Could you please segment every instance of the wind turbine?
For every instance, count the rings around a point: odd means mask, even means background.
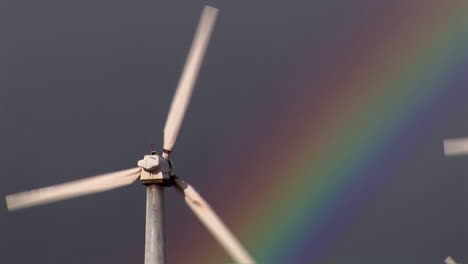
[[[152,152],[137,163],[138,167],[100,175],[43,188],[12,194],[6,196],[6,202],[8,210],[15,210],[109,190],[128,185],[140,179],[147,187],[145,249],[145,264],[161,264],[165,262],[164,247],[163,208],[163,191],[165,187],[175,186],[184,197],[186,203],[199,219],[233,259],[236,263],[250,264],[255,262],[249,254],[208,204],[197,192],[192,186],[174,175],[170,155],[173,149],[187,109],[199,71],[216,19],[218,12],[216,8],[205,6],[202,13],[179,83],[170,108],[164,130],[164,142],[162,154]]]
[[[451,139],[445,139],[443,140],[444,150],[444,154],[447,156],[454,156],[468,154],[468,138],[453,138]],[[445,259],[445,263],[448,264],[456,264],[455,260],[449,256]]]

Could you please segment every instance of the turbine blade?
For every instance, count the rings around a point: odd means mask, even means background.
[[[202,197],[198,193],[193,187],[182,180],[178,178],[174,179],[175,184],[184,196],[185,201],[198,218],[228,253],[236,263],[245,264],[255,264],[254,260],[240,243],[238,240],[230,231],[214,211]]]
[[[131,184],[139,178],[141,170],[141,168],[134,168],[82,179],[38,189],[12,194],[6,196],[6,205],[9,210],[15,210],[33,206],[67,199],[71,198],[104,191],[120,187]]]
[[[454,139],[446,139],[443,141],[444,147],[444,154],[448,156],[459,155],[468,154],[468,138],[456,138]]]
[[[450,256],[446,258],[445,261],[446,264],[457,264]]]
[[[213,28],[217,17],[218,9],[209,6],[205,6],[200,19],[188,56],[171,105],[164,129],[164,149],[171,152],[174,146],[187,109],[198,74],[209,40]]]

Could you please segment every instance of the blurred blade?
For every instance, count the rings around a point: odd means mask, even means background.
[[[104,191],[131,184],[139,178],[141,170],[141,168],[133,168],[116,172],[104,174],[96,176],[43,188],[12,194],[6,196],[6,202],[8,210],[15,210],[33,206],[67,199],[75,197]]]
[[[218,9],[209,6],[205,6],[200,19],[188,56],[171,105],[164,130],[164,149],[171,152],[174,146],[189,103],[198,74],[208,43],[209,39],[217,17]]]
[[[230,255],[236,263],[247,264],[254,264],[255,262],[253,259],[236,238],[229,230],[213,210],[206,202],[196,191],[193,187],[182,180],[175,177],[175,183],[178,188],[183,194],[188,205],[199,219],[216,239]]]
[[[449,156],[458,155],[468,154],[468,138],[456,138],[454,139],[446,139],[443,141],[444,147],[444,154]]]
[[[445,261],[446,264],[457,264],[450,256],[446,258]]]

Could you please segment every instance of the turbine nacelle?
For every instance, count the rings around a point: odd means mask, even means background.
[[[150,155],[145,155],[143,159],[142,159],[137,162],[138,167],[142,168],[140,179],[143,184],[162,184],[169,183],[172,175],[172,168],[171,163],[169,159],[160,155],[154,152]]]

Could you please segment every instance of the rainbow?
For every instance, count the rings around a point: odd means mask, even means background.
[[[250,180],[253,186],[236,192],[236,199],[230,199],[231,192],[218,197],[240,210],[235,212],[221,211],[222,215],[228,218],[234,229],[260,263],[302,263],[306,260],[295,257],[305,250],[310,257],[307,261],[319,260],[334,242],[335,236],[356,214],[365,209],[366,204],[391,177],[398,169],[397,161],[387,165],[386,155],[399,153],[403,161],[408,146],[424,138],[424,130],[434,124],[422,121],[422,117],[430,113],[432,108],[456,99],[456,93],[447,89],[447,85],[461,76],[461,68],[466,68],[460,55],[468,52],[467,21],[460,6],[452,2],[429,1],[424,5],[385,19],[387,23],[377,28],[371,23],[354,37],[332,58],[321,59],[329,61],[320,72],[321,78],[311,78],[307,71],[285,74],[281,78],[294,78],[302,93],[288,95],[273,119],[252,126],[253,131],[268,131],[268,137],[251,139],[256,149],[249,154],[247,164],[236,175],[244,178],[218,183],[227,189],[238,180]],[[176,258],[174,263],[192,263],[195,258],[198,263],[224,263],[227,258],[201,245],[195,245],[192,249]],[[276,76],[270,85],[287,85],[291,80],[278,80]],[[315,65],[318,59],[314,57],[302,65]],[[302,47],[299,52],[308,54],[307,47]],[[441,119],[434,113],[433,118],[442,123]]]

